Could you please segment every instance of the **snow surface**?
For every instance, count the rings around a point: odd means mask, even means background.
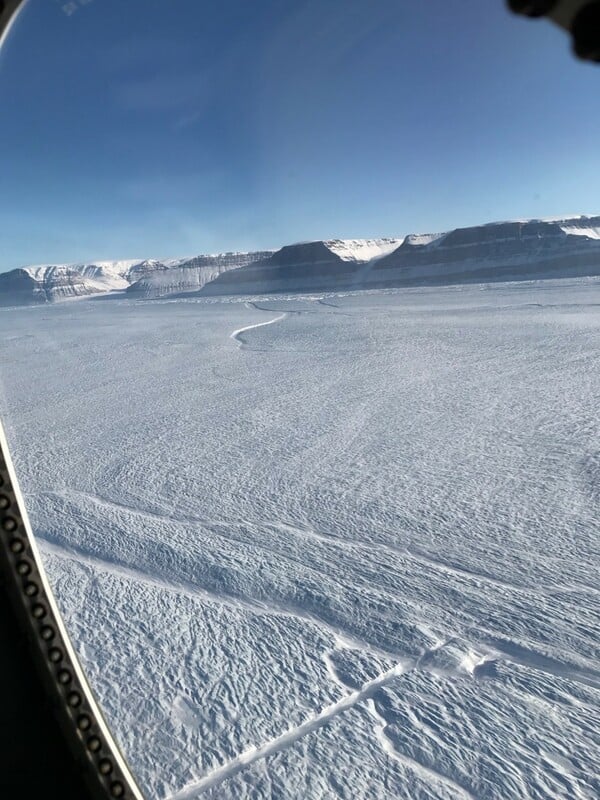
[[[378,259],[392,252],[403,243],[403,238],[384,238],[382,239],[374,239],[328,240],[324,242],[329,249],[343,260],[350,261],[364,262]]]
[[[561,225],[562,230],[566,233],[570,235],[574,235],[585,236],[592,239],[600,239],[600,227],[573,227],[569,226]]]
[[[443,233],[425,234],[410,234],[405,239],[406,243],[417,246],[424,246],[431,245],[442,240],[446,236],[448,232],[441,232]]]
[[[5,380],[0,405],[34,526],[64,615],[107,716],[149,798],[274,798],[547,799],[592,800],[600,795],[599,541],[600,473],[600,279],[520,283],[239,299],[87,302],[3,310],[0,319],[0,359]]]

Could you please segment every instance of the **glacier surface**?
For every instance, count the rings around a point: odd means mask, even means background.
[[[599,541],[600,493],[600,278],[358,292],[145,301],[122,299],[3,309],[0,319],[1,408],[33,526],[63,613],[96,693],[148,798],[178,800],[201,798],[501,799],[512,798],[591,800],[600,795]]]

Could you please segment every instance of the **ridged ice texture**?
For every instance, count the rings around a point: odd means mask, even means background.
[[[597,770],[600,742],[598,531],[600,508],[600,281],[579,280],[272,299],[248,302],[82,303],[4,312],[0,318],[0,362],[5,365],[2,409],[35,530],[70,630],[106,712],[149,798],[276,798],[535,799],[591,800],[600,794]]]

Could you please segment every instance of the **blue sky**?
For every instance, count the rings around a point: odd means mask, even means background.
[[[502,0],[242,0],[72,0],[30,0],[0,54],[0,217],[1,235],[0,270],[27,264],[179,255],[267,247],[314,238],[383,236],[439,230],[507,218],[600,211],[600,69],[573,61],[566,36],[548,24],[509,16]]]

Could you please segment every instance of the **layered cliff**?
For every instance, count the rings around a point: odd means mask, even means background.
[[[582,217],[557,220],[532,220],[494,223],[433,234],[412,234],[403,238],[323,240],[287,245],[276,251],[234,252],[173,260],[136,260],[22,268],[0,274],[0,305],[19,305],[51,302],[110,292],[122,292],[134,299],[153,299],[173,296],[252,294],[306,291],[330,291],[426,285],[600,275],[600,216]]]
[[[149,299],[197,292],[224,273],[241,268],[258,260],[268,258],[272,251],[237,253],[232,252],[214,255],[203,255],[169,264],[158,262],[144,262],[131,270],[129,277],[133,281],[127,289],[128,296]]]
[[[365,279],[365,284],[371,287],[414,285],[434,283],[454,283],[480,281],[515,280],[600,275],[600,217],[581,217],[572,219],[553,221],[526,221],[495,223],[476,227],[456,229],[447,233],[422,236],[408,236],[395,251],[374,264]]]
[[[286,291],[314,291],[353,288],[361,288],[365,264],[373,264],[392,251],[402,240],[389,238],[368,240],[330,240],[301,243],[286,246],[265,258],[255,261],[241,270],[224,274],[205,286],[202,294],[247,294]]]
[[[46,266],[37,268],[24,268],[5,273],[0,273],[0,305],[25,305],[52,302],[90,294],[101,291],[93,281],[89,282],[75,269],[64,266]]]
[[[252,264],[238,272],[220,276],[204,288],[203,294],[244,294],[299,291],[329,291],[508,280],[523,280],[600,275],[600,216],[548,221],[538,220],[495,223],[432,234],[413,234],[401,239],[344,241],[340,240],[318,241],[287,246],[267,258]]]

